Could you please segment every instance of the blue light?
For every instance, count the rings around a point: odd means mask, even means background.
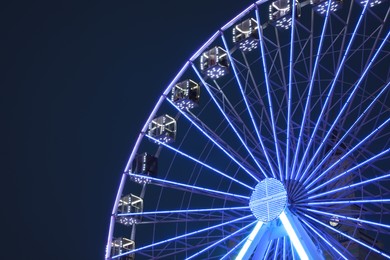
[[[308,197],[309,200],[320,197],[326,195],[341,191],[347,189],[351,189],[358,186],[371,183],[372,182],[376,182],[382,179],[386,178],[390,178],[390,174],[385,174],[387,175],[380,176],[375,178],[369,179],[365,181],[360,182],[345,186],[325,192],[321,193],[311,196]]]
[[[240,207],[233,207],[219,208],[201,209],[197,209],[177,210],[165,210],[149,212],[141,212],[127,213],[119,214],[116,216],[139,216],[164,214],[186,213],[195,213],[204,212],[223,211],[238,210],[242,210],[249,209],[249,206],[244,206]]]
[[[293,177],[294,172],[295,174],[295,168],[299,151],[301,140],[303,133],[306,117],[310,100],[311,100],[311,96],[313,88],[314,80],[318,66],[321,52],[325,33],[328,22],[329,12],[329,8],[328,8],[324,22],[322,29],[322,31],[318,49],[317,52],[313,70],[312,75],[310,81],[308,95],[305,106],[302,118],[302,121],[298,138],[297,145],[294,157],[293,165],[291,171],[291,180]],[[294,180],[297,180],[298,175],[296,175]]]
[[[300,220],[308,227],[318,236],[331,248],[343,258],[343,259],[348,260],[348,258],[347,258],[339,251],[326,239],[320,234],[310,225],[304,220],[302,219]]]
[[[252,194],[250,199],[249,206],[255,217],[260,221],[265,223],[273,220],[279,217],[279,216],[284,210],[287,204],[287,193],[283,184],[279,180],[272,178],[267,178],[256,185],[255,189]]]
[[[343,57],[335,74],[330,88],[323,106],[314,128],[312,134],[308,143],[297,172],[298,173],[300,172],[304,164],[306,157],[307,156],[313,140],[315,139],[314,137],[321,122],[322,117],[325,113],[325,109],[332,95],[331,95],[336,84],[339,75],[343,67],[350,49],[354,40],[358,29],[365,13],[367,5],[363,8],[363,10],[361,14],[353,32],[347,47],[344,53]],[[304,175],[302,174],[301,178],[300,176],[300,181],[303,179]],[[311,165],[307,165],[308,168]]]
[[[236,260],[241,260],[249,248],[253,241],[256,236],[260,230],[263,224],[261,221],[258,221],[252,232],[250,234],[244,245],[240,251],[236,258]]]
[[[246,172],[251,176],[258,182],[259,180],[245,167],[235,158],[227,151],[213,138],[204,130],[196,123],[184,112],[179,108],[171,101],[168,99],[167,99],[170,104],[174,107],[183,115],[210,140],[238,165]]]
[[[168,239],[151,244],[141,247],[135,249],[115,256],[112,256],[112,259],[114,259],[127,255],[143,250],[160,245],[166,243],[180,239],[197,234],[210,230],[218,228],[227,225],[252,217],[252,215],[248,215],[250,216],[245,216],[240,218],[212,226],[206,228],[191,232],[181,235]]]
[[[159,183],[163,183],[168,184],[173,186],[172,188],[178,187],[182,187],[187,188],[191,191],[192,190],[196,190],[208,192],[222,195],[227,196],[238,198],[245,199],[249,200],[249,197],[236,194],[228,193],[201,187],[185,184],[172,181],[165,180],[151,177],[149,176],[142,176],[145,178],[151,181]],[[130,176],[134,176],[134,177],[138,176],[137,174],[129,173],[127,174]]]
[[[280,220],[282,221],[283,225],[287,232],[289,236],[289,237],[293,244],[301,260],[302,259],[307,260],[309,259],[302,245],[300,240],[294,230],[285,212],[282,212],[280,216]]]
[[[379,98],[386,90],[390,85],[390,83],[389,81],[383,89],[379,92],[369,105],[360,115],[356,120],[349,128],[340,139],[331,149],[327,154],[321,161],[317,166],[311,173],[312,175],[317,172],[320,167],[325,163],[327,158],[332,155],[333,151],[341,144],[343,140],[347,137],[351,130],[353,130],[355,126],[366,114],[377,101]],[[308,169],[307,167],[306,172]]]
[[[308,208],[305,208],[305,210],[323,215],[334,217],[337,217],[341,219],[349,220],[354,222],[370,224],[371,225],[380,226],[386,228],[390,228],[390,225],[365,220],[341,215],[338,214],[325,212]]]
[[[361,75],[359,79],[351,93],[350,93],[348,98],[343,106],[339,112],[333,123],[325,136],[322,141],[320,145],[315,153],[312,157],[306,169],[303,174],[304,175],[305,175],[309,168],[313,163],[318,154],[319,154],[322,147],[325,143],[329,136],[331,135],[332,131],[338,122],[342,114],[349,105],[350,101],[360,86],[361,83],[377,56],[379,54],[388,38],[390,33],[390,30],[389,32],[379,47],[367,66]],[[307,179],[306,179],[304,183],[305,183],[309,180]]]
[[[213,171],[227,178],[252,190],[254,189],[250,186],[240,181],[239,181],[232,177],[212,167],[193,157],[169,145],[164,142],[160,142],[160,141],[148,135],[145,136],[152,140],[165,147],[169,148],[169,149],[178,153],[185,157],[186,157],[195,162],[200,164]]]
[[[252,152],[246,144],[243,139],[240,135],[237,130],[234,126],[231,121],[222,108],[210,90],[207,83],[204,80],[194,65],[192,65],[193,68],[195,72],[201,81],[216,105],[227,121],[232,129],[235,133],[254,161],[257,163],[257,161]],[[258,182],[259,182],[259,179],[252,173],[248,171],[246,172],[254,179]]]
[[[221,239],[217,241],[209,246],[194,254],[187,258],[186,259],[186,260],[191,259],[210,249],[233,236],[241,232],[251,226],[255,224],[258,221],[255,221],[251,223],[236,231],[227,236],[225,236]]]
[[[357,243],[379,254],[385,257],[390,259],[390,256],[379,250],[364,243],[342,232],[341,231],[330,226],[325,224],[322,222],[306,214],[304,214],[305,216],[319,224],[326,227],[326,228],[330,229],[335,232]]]
[[[368,199],[366,200],[350,200],[328,201],[314,202],[304,203],[304,205],[329,205],[346,204],[356,204],[375,203],[389,203],[390,201],[390,199]]]
[[[286,141],[286,148],[285,169],[285,177],[286,181],[288,179],[288,175],[290,171],[289,166],[289,156],[290,150],[289,152],[290,138],[290,128],[291,110],[292,88],[292,77],[293,71],[294,41],[295,19],[296,6],[294,5],[295,0],[292,0],[293,3],[291,4],[292,8],[292,23],[290,47],[289,74],[288,100],[287,101],[288,105],[287,110],[287,120]]]
[[[220,260],[222,260],[229,256],[229,255],[244,243],[248,239],[249,235],[247,236],[243,239],[236,245],[230,250],[222,257],[221,258]]]
[[[374,156],[343,172],[337,175],[325,182],[308,191],[307,193],[309,194],[330,183],[351,172],[363,166],[381,156],[382,156],[390,151],[390,148],[389,148]],[[317,180],[325,174],[332,168],[334,164],[326,170],[308,185],[306,187],[307,189],[311,187]],[[336,163],[338,163],[344,159],[348,154],[347,152],[347,154],[340,158]],[[356,146],[354,148],[349,151],[351,152],[354,150]],[[390,122],[390,118],[386,121]],[[363,142],[366,138],[361,141]]]
[[[240,80],[239,79],[235,65],[234,61],[231,56],[230,52],[228,51],[227,53],[236,79],[241,93],[249,114],[256,133],[260,143],[261,143],[261,146],[264,147],[264,145],[261,137],[257,127],[257,123],[256,123],[249,105]],[[263,174],[266,179],[268,176],[267,174],[261,166],[256,158],[253,158],[253,159]],[[228,47],[224,36],[222,33],[222,39],[226,50]],[[263,151],[266,155],[265,149],[263,148]],[[270,163],[268,160],[268,156],[266,156],[268,163]]]
[[[278,142],[276,132],[275,126],[275,122],[272,105],[272,102],[270,94],[270,89],[268,75],[265,58],[265,52],[264,47],[263,38],[261,30],[261,26],[260,26],[258,26],[259,38],[260,43],[263,67],[264,72],[264,76],[266,84],[267,93],[271,118],[272,127],[274,143],[277,156],[277,160],[278,164],[280,178],[282,181],[282,168],[280,159]],[[257,24],[261,25],[258,10],[256,7],[256,12]]]

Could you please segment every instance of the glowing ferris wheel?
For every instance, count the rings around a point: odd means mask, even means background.
[[[390,258],[390,250],[384,246],[390,238],[390,85],[389,2],[385,0],[309,0],[303,1],[278,0],[274,1],[258,1],[247,8],[221,28],[189,59],[164,91],[142,129],[124,171],[113,208],[107,245],[106,259],[271,259],[319,259]]]

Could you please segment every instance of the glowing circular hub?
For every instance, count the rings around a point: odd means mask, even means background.
[[[278,180],[273,178],[267,178],[262,181],[256,185],[255,189],[252,194],[250,199],[249,206],[251,210],[254,215],[258,220],[263,222],[267,222],[271,221],[275,219],[282,213],[286,206],[287,202],[287,193],[285,189],[283,184]]]

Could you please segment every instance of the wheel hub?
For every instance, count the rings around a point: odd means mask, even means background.
[[[287,194],[286,190],[284,186],[279,180],[272,178],[266,178],[256,185],[255,189],[252,194],[250,198],[249,206],[252,212],[256,218],[260,221],[265,222],[269,222],[279,217],[279,216],[284,210],[287,204]]]

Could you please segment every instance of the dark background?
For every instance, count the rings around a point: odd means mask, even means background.
[[[235,0],[165,1],[119,1],[9,1],[0,5],[0,42],[1,130],[3,139],[1,144],[2,164],[1,177],[2,229],[2,248],[1,259],[103,259],[110,215],[122,171],[138,134],[162,92],[188,58],[217,30],[252,2]]]

